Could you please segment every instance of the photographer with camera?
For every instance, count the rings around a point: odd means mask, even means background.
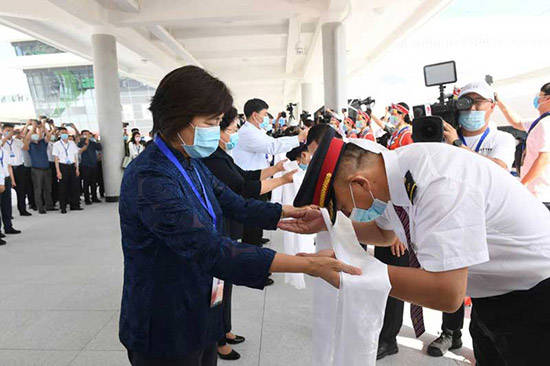
[[[460,90],[459,98],[469,98],[470,108],[459,112],[458,116],[459,130],[455,130],[449,123],[444,122],[444,136],[447,143],[473,152],[491,160],[509,172],[514,159],[515,147],[515,138],[507,132],[489,128],[490,119],[495,107],[495,93],[491,86],[484,81],[468,83]],[[461,338],[464,319],[464,304],[455,313],[442,313],[442,334],[428,346],[427,353],[435,357],[440,357],[449,350],[461,348],[462,344]]]
[[[497,104],[509,123],[515,128],[527,132],[527,136],[524,148],[523,157],[520,172],[521,182],[550,210],[550,103],[550,83],[545,83],[533,100],[533,105],[538,111],[540,115],[534,122],[523,122],[512,112],[507,107],[499,98]]]

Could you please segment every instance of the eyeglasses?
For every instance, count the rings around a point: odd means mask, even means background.
[[[487,99],[481,98],[474,99],[472,98],[473,105],[477,106],[475,107],[481,107],[483,104],[488,103],[493,101]]]

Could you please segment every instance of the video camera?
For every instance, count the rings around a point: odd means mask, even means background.
[[[348,113],[348,117],[354,121],[358,120],[357,119],[358,111],[364,112],[370,117],[371,111],[372,113],[372,108],[375,103],[375,99],[370,96],[364,99],[352,99],[348,100],[348,107],[349,105]]]
[[[316,124],[330,124],[330,123],[333,118],[339,121],[341,121],[341,117],[329,109],[325,108],[325,106],[322,106],[316,111],[314,115],[315,115]]]
[[[454,94],[445,95],[445,85],[457,82],[455,61],[448,61],[424,66],[424,78],[426,87],[435,86],[439,86],[439,94],[438,102],[430,105],[421,105],[413,106],[413,112],[414,118],[412,122],[413,130],[412,138],[414,142],[444,142],[444,133],[443,120],[452,125],[455,129],[458,129],[458,112],[470,109],[473,103],[472,99],[468,97],[463,97],[456,99]]]
[[[303,124],[304,123],[308,120],[311,115],[308,111],[303,110],[301,114],[300,115],[300,120]]]

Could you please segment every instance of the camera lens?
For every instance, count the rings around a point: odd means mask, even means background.
[[[472,107],[473,103],[473,99],[469,97],[465,96],[458,98],[457,103],[456,101],[456,106],[458,110],[468,110]]]

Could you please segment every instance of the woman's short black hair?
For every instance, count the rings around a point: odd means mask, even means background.
[[[550,82],[545,84],[541,87],[541,92],[542,92],[546,95],[550,95]]]
[[[306,144],[308,146],[313,142],[320,143],[323,138],[328,132],[332,134],[332,137],[336,137],[341,139],[342,137],[334,128],[327,124],[318,124],[312,127],[311,127],[308,133]]]
[[[213,117],[227,112],[233,104],[233,98],[228,88],[224,83],[201,68],[196,66],[185,66],[174,70],[164,77],[157,88],[149,109],[152,113],[153,119],[153,131],[168,137],[175,135],[183,128],[189,125],[193,118],[197,116],[204,116]]]
[[[235,107],[231,107],[229,111],[225,113],[220,123],[220,129],[223,130],[227,129],[235,119],[238,115],[237,109]]]
[[[137,135],[141,135],[139,131],[135,131],[132,133],[131,142],[135,143],[135,138]]]
[[[264,101],[260,99],[256,98],[247,101],[244,106],[244,113],[246,117],[247,118],[248,118],[255,112],[259,112],[264,109],[268,109],[269,108],[268,104]]]

